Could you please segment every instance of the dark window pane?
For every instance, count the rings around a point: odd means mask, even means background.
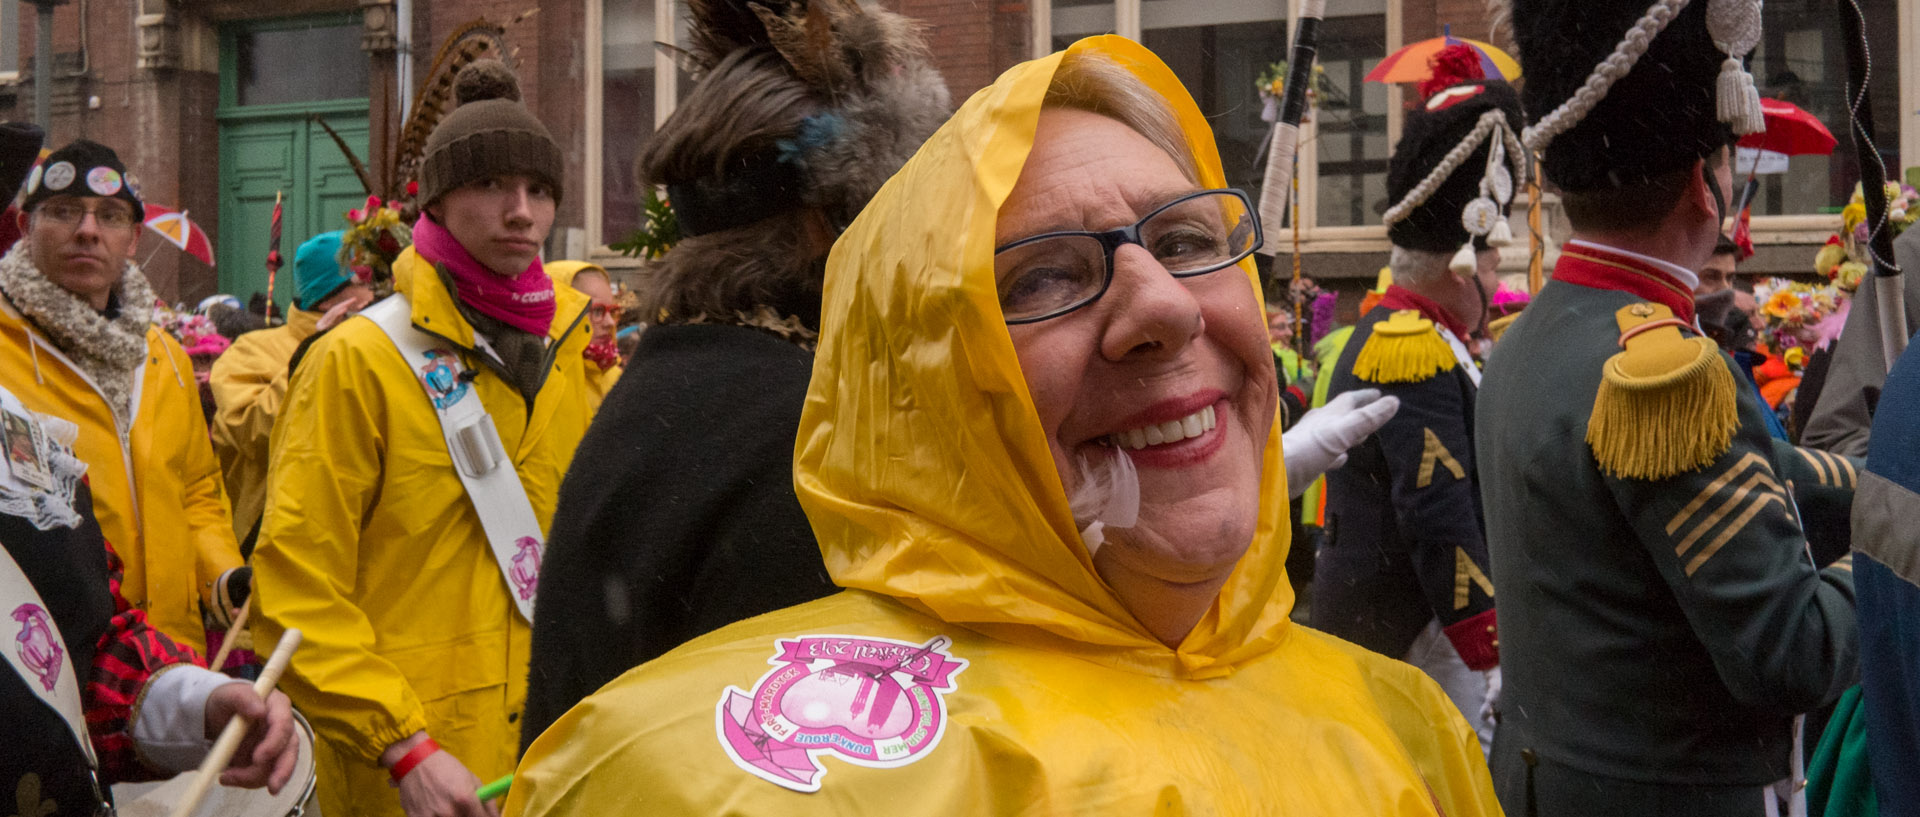
[[[1387,87],[1363,81],[1364,75],[1386,56],[1384,15],[1330,16],[1321,26],[1319,61],[1325,72],[1325,92],[1318,94],[1312,115],[1316,118],[1319,149],[1317,219],[1319,226],[1358,226],[1378,224],[1385,207],[1385,179],[1390,149],[1387,138]]]
[[[641,203],[644,197],[637,182],[635,162],[640,150],[654,131],[656,100],[654,47],[656,6],[652,0],[603,0],[603,22],[601,114],[602,153],[601,174],[602,196],[601,243],[615,243],[623,240],[642,225]]]
[[[357,22],[270,30],[241,30],[235,36],[236,102],[242,106],[366,98],[369,74],[366,54],[360,49],[361,27]]]
[[[1753,56],[1752,69],[1763,96],[1793,103],[1820,118],[1839,142],[1832,156],[1791,156],[1784,173],[1766,173],[1775,168],[1760,163],[1753,215],[1804,215],[1835,211],[1846,204],[1860,178],[1846,104],[1846,74],[1845,39],[1840,18],[1830,3],[1807,0],[1772,0],[1764,8],[1764,40]],[[1898,0],[1861,0],[1868,30],[1874,80],[1869,86],[1877,130],[1874,136],[1889,172],[1897,176],[1901,166],[1899,128],[1910,112],[1900,110],[1901,58],[1898,45]],[[1742,162],[1736,187],[1743,183],[1749,166]]]

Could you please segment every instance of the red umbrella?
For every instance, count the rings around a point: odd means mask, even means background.
[[[173,245],[204,262],[211,267],[215,261],[209,238],[204,229],[189,219],[185,211],[177,211],[153,203],[144,203],[145,225]]]
[[[1790,155],[1829,155],[1835,150],[1836,140],[1828,128],[1814,115],[1790,103],[1772,99],[1761,99],[1761,105],[1766,127],[1766,131],[1742,137],[1738,142],[1738,146],[1758,149]]]

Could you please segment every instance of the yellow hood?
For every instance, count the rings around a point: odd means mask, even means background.
[[[583,271],[594,270],[609,278],[611,284],[611,277],[602,266],[591,262],[572,260],[547,261],[542,267],[548,275],[557,291],[571,286],[574,278]]]
[[[1078,533],[997,302],[992,260],[997,214],[1029,155],[1046,89],[1065,54],[1104,53],[1166,99],[1184,130],[1205,187],[1225,187],[1212,132],[1172,71],[1146,49],[1120,37],[1084,39],[1065,52],[1018,66],[968,102],[882,190],[834,247],[826,273],[821,340],[796,446],[795,486],[821,543],[826,565],[837,584],[891,596],[927,613],[1005,641],[1038,646],[1144,672],[1199,679],[1228,674],[1235,665],[1270,651],[1289,634],[1293,596],[1283,568],[1288,544],[1287,497],[1277,421],[1266,443],[1260,522],[1254,540],[1212,608],[1175,651],[1160,643],[1133,617],[1098,575]]]

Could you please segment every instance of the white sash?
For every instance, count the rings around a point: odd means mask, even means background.
[[[465,369],[457,352],[446,342],[411,326],[411,305],[403,295],[396,294],[360,312],[380,326],[401,353],[437,414],[450,456],[487,537],[489,545],[517,608],[527,622],[532,622],[544,538],[527,494],[472,381],[474,372]]]
[[[98,764],[87,731],[82,703],[82,692],[63,638],[40,596],[10,553],[0,549],[0,616],[13,637],[5,639],[3,651],[8,662],[32,693],[62,718],[91,768],[98,769]]]
[[[1453,352],[1457,362],[1461,365],[1469,378],[1476,387],[1480,385],[1482,378],[1482,372],[1464,343],[1448,329],[1436,323],[1436,327]]]

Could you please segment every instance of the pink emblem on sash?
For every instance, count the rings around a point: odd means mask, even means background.
[[[11,615],[21,626],[16,638],[16,650],[23,662],[39,679],[46,691],[51,692],[55,687],[58,679],[60,663],[64,654],[62,646],[54,639],[48,614],[39,605],[29,603],[18,606]]]
[[[533,537],[520,537],[516,542],[519,551],[513,557],[510,572],[512,582],[520,599],[525,600],[534,598],[537,590],[541,560],[541,543]]]

